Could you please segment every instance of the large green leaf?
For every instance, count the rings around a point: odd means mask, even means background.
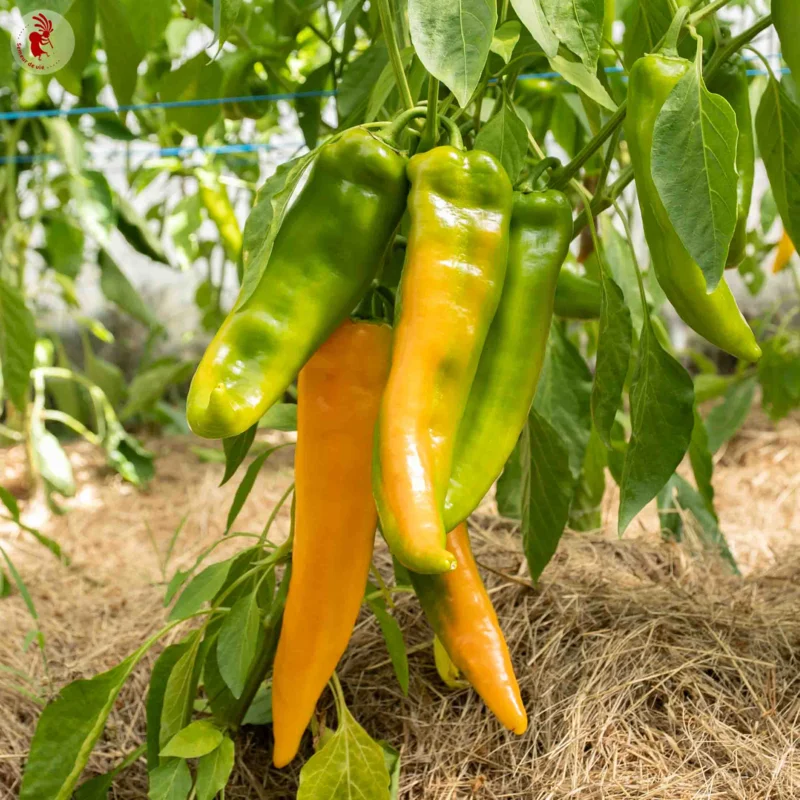
[[[685,370],[659,343],[648,320],[645,324],[640,340],[638,362],[631,389],[631,436],[626,455],[620,490],[619,533],[623,533],[633,519],[667,482],[689,447],[694,421],[694,396],[692,379]]]
[[[553,57],[557,55],[559,46],[559,41],[552,29],[542,7],[542,0],[511,0],[511,5],[523,24],[548,57]]]
[[[672,12],[669,0],[634,0],[635,4],[632,21],[626,26],[623,41],[624,63],[629,70],[635,61],[646,53],[653,52],[657,43],[668,30],[672,17]]]
[[[783,58],[788,65],[795,81],[800,83],[800,14],[796,0],[771,0],[771,11],[774,25],[780,41]]]
[[[96,14],[96,7],[95,0],[73,0],[64,17],[71,27],[75,38],[75,46],[71,58],[54,76],[69,92],[77,96],[81,95],[81,75],[91,59],[95,36]]]
[[[541,0],[542,6],[552,29],[558,39],[574,53],[579,56],[588,69],[594,71],[599,58],[603,34],[604,10],[604,0],[572,0],[568,3],[561,0]]]
[[[0,278],[0,366],[2,370],[2,382],[5,392],[17,408],[22,412],[27,407],[30,378],[30,372],[34,365],[34,353],[36,341],[36,323],[21,293]]]
[[[144,56],[144,52],[132,38],[131,24],[126,3],[122,0],[101,0],[97,4],[97,8],[103,45],[106,55],[110,82],[118,104],[123,105],[130,103],[136,86],[138,66]]]
[[[528,149],[527,130],[524,124],[510,103],[503,102],[501,109],[488,123],[481,128],[475,139],[474,145],[475,149],[488,152],[495,156],[503,166],[512,182],[515,183],[525,163],[524,159]]]
[[[301,771],[297,800],[353,800],[357,798],[368,798],[372,800],[389,800],[389,790],[390,778],[381,746],[371,739],[346,708],[341,708],[340,713],[339,727],[320,750],[306,762]]]
[[[428,71],[443,83],[452,91],[461,107],[466,106],[478,84],[490,50],[497,20],[497,8],[494,0],[408,0],[409,24],[412,42],[422,63]]]
[[[684,246],[703,272],[709,293],[717,287],[724,273],[727,256],[737,219],[737,187],[736,154],[738,134],[735,113],[726,99],[707,90],[702,77],[702,40],[698,40],[698,51],[694,67],[688,70],[671,92],[658,115],[653,135],[652,176],[668,215]]]
[[[165,74],[160,82],[160,95],[162,100],[168,102],[211,99],[219,97],[223,78],[222,68],[214,61],[210,61],[205,52],[201,52],[198,56],[185,63],[176,70]],[[219,105],[210,104],[203,106],[181,107],[166,108],[166,118],[201,139],[208,129],[219,117],[221,109]]]
[[[800,246],[800,108],[791,98],[783,86],[771,78],[758,108],[755,124],[759,148],[765,166],[776,204],[786,230],[796,247]]]

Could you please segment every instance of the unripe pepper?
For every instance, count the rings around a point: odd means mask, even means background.
[[[657,279],[678,314],[688,326],[716,346],[741,359],[754,362],[760,358],[761,351],[724,278],[712,293],[708,295],[705,277],[682,243],[670,220],[656,188],[651,171],[651,155],[655,123],[660,111],[671,91],[691,66],[688,60],[666,53],[648,55],[637,60],[630,71],[628,91],[628,108],[626,120],[626,135],[635,177],[645,233]]]
[[[410,573],[412,583],[428,621],[453,662],[504,726],[520,735],[527,729],[527,718],[506,643],[491,601],[481,579],[472,553],[466,524],[462,523],[447,536],[447,547],[457,557],[458,567],[451,572],[439,575],[422,575]]]
[[[442,507],[450,476],[454,443],[489,328],[499,302],[506,268],[513,187],[501,164],[490,154],[478,151],[463,152],[446,145],[412,157],[408,169],[411,187],[407,203],[411,219],[405,263],[399,291],[391,369],[379,416],[373,483],[383,533],[395,557],[407,567],[421,573],[440,573],[455,567],[455,559],[445,548],[446,531],[442,521]]]
[[[556,315],[563,318],[587,320],[600,318],[601,309],[602,288],[599,282],[575,274],[566,270],[562,270],[558,278],[556,290],[554,311]]]
[[[745,258],[747,239],[747,222],[752,196],[755,171],[755,144],[746,65],[742,57],[738,55],[723,63],[708,85],[709,90],[722,96],[729,102],[735,114],[738,132],[736,159],[736,169],[738,174],[737,189],[737,220],[727,259],[727,268],[737,267]]]
[[[295,516],[291,579],[274,665],[272,691],[275,766],[283,766],[294,758],[315,706],[346,647],[362,603],[372,555],[377,516],[371,489],[371,469],[373,440],[380,399],[390,367],[391,329],[383,324],[345,321],[302,368],[298,381],[298,428],[295,458]]]
[[[444,504],[443,521],[446,530],[452,530],[476,508],[502,470],[525,424],[536,390],[545,354],[553,311],[558,278],[572,238],[572,211],[568,200],[561,192],[547,191],[516,195],[511,219],[509,253],[501,300],[489,331],[463,417],[458,430],[449,485]]]
[[[187,402],[187,420],[194,433],[209,438],[232,437],[250,428],[280,397],[314,351],[354,308],[374,277],[404,211],[407,182],[405,172],[406,160],[381,140],[357,127],[321,147],[303,188],[285,216],[260,283],[250,297],[229,314],[206,351],[194,377]]]

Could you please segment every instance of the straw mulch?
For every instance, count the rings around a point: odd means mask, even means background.
[[[537,588],[530,587],[514,527],[493,515],[490,502],[473,519],[473,542],[510,645],[531,720],[529,732],[519,739],[500,730],[473,692],[446,690],[433,669],[429,632],[412,597],[403,596],[396,609],[410,651],[411,689],[406,699],[396,683],[376,623],[366,616],[360,620],[340,671],[351,711],[372,736],[386,740],[402,751],[402,798],[549,798],[784,799],[800,797],[800,556],[795,545],[800,534],[800,419],[788,420],[775,428],[757,415],[720,456],[715,480],[723,527],[746,575],[739,579],[691,540],[680,545],[661,542],[654,512],[645,513],[622,542],[612,535],[615,495],[609,490],[604,517],[608,530],[567,535]],[[137,492],[106,471],[91,450],[78,445],[70,450],[79,472],[80,490],[67,516],[46,519],[39,509],[28,508],[31,521],[59,540],[74,562],[66,569],[28,539],[0,528],[0,538],[29,585],[47,641],[47,673],[35,648],[23,653],[21,640],[32,625],[19,595],[0,601],[0,663],[28,676],[25,680],[0,669],[0,798],[17,798],[21,770],[38,713],[37,703],[10,687],[14,682],[41,696],[51,697],[64,682],[110,668],[162,624],[163,580],[221,534],[234,487],[217,488],[222,466],[201,462],[190,449],[197,441],[157,440],[158,476],[146,493]],[[245,730],[237,744],[237,766],[228,799],[293,797],[299,768],[278,772],[270,768],[269,728]],[[143,740],[146,687],[154,652],[138,669],[121,695],[89,771],[102,772]],[[291,479],[291,451],[277,452],[236,524],[238,530],[258,530]],[[141,762],[121,776],[110,796],[119,800],[146,797],[146,773]],[[21,453],[4,451],[0,474],[5,486],[18,484]],[[168,566],[162,569],[171,535],[186,518]],[[336,724],[331,699],[326,695],[320,705],[321,719]],[[286,533],[288,513],[278,515],[278,538]],[[379,549],[379,564],[388,567],[387,554]]]

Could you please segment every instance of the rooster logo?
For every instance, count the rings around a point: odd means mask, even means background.
[[[53,47],[50,36],[54,29],[52,21],[42,13],[33,16],[36,30],[30,33],[28,37],[30,43],[31,55],[41,61],[43,56],[49,57],[51,54],[42,48],[45,46]]]

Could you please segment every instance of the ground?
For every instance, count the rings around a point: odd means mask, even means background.
[[[604,504],[604,529],[587,534],[568,533],[537,587],[530,586],[514,525],[494,515],[491,500],[472,518],[473,540],[510,646],[531,722],[529,732],[519,739],[501,730],[472,691],[448,691],[434,671],[429,632],[414,599],[403,595],[396,610],[410,651],[411,689],[405,698],[393,677],[375,620],[363,615],[339,670],[351,710],[372,736],[387,740],[402,752],[402,798],[579,798],[709,798],[784,799],[800,797],[800,557],[797,553],[800,522],[800,417],[774,425],[757,413],[718,457],[715,485],[722,524],[744,574],[734,577],[720,560],[692,545],[661,542],[653,509],[648,510],[621,541],[613,535],[616,494],[610,490]],[[164,581],[222,533],[237,480],[219,489],[223,465],[198,458],[199,439],[171,438],[149,443],[158,454],[156,478],[145,492],[137,490],[109,471],[88,446],[70,446],[80,489],[63,517],[27,504],[27,520],[58,541],[73,561],[65,568],[26,535],[0,526],[0,540],[28,585],[46,641],[47,670],[36,647],[22,648],[32,622],[19,592],[0,603],[0,799],[14,798],[42,698],[52,697],[65,682],[110,668],[164,623]],[[249,728],[238,739],[235,777],[226,798],[289,798],[295,794],[298,766],[279,772],[269,767],[271,743],[269,728]],[[155,653],[138,668],[121,695],[86,775],[103,771],[143,741],[145,688]],[[271,457],[233,530],[259,531],[291,480],[292,448]],[[140,762],[118,779],[110,798],[130,800],[146,796],[145,768]],[[0,451],[0,482],[16,492],[21,486],[22,453],[16,449]],[[287,533],[288,511],[278,514],[276,537]],[[320,704],[322,718],[334,723],[328,695]],[[386,551],[379,546],[378,562],[387,565]]]

